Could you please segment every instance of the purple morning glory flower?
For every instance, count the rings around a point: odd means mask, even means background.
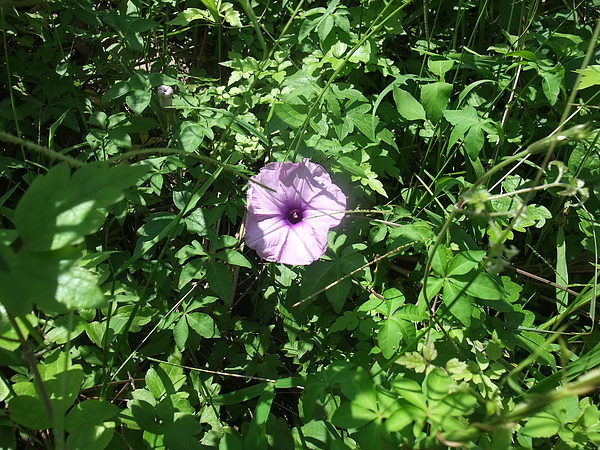
[[[292,265],[308,265],[323,255],[327,248],[327,231],[341,222],[346,208],[346,197],[337,185],[333,184],[329,175],[322,166],[311,162],[305,158],[299,163],[284,163],[272,162],[263,167],[257,175],[251,178],[247,195],[246,244],[257,252],[260,257],[266,260]],[[267,189],[260,184],[273,189]]]

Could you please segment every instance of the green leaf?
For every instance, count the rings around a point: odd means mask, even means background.
[[[118,407],[106,401],[91,399],[82,402],[76,405],[69,413],[66,418],[65,424],[65,428],[69,433],[67,440],[67,444],[70,449],[76,449],[103,450],[108,446],[114,434],[115,426],[115,422],[110,420],[120,411]]]
[[[467,327],[471,326],[471,315],[474,308],[470,300],[463,291],[463,286],[457,285],[452,278],[448,281],[445,281],[443,285],[443,301],[449,311]]]
[[[555,105],[557,101],[564,83],[564,67],[559,64],[555,67],[549,67],[539,66],[539,73],[542,78],[542,88],[545,95],[551,105]]]
[[[393,248],[397,248],[401,246],[415,241],[418,243],[423,243],[431,240],[434,236],[431,225],[423,221],[414,222],[416,223],[404,225],[393,230],[390,237],[395,239],[393,243]]]
[[[399,349],[400,343],[402,339],[402,325],[399,323],[400,319],[393,317],[382,320],[382,326],[377,335],[377,341],[382,353],[383,357],[387,359],[391,358]]]
[[[406,119],[410,121],[417,120],[426,120],[426,115],[425,110],[421,104],[409,93],[406,91],[394,86],[393,92],[394,98],[398,112]]]
[[[342,391],[352,402],[375,411],[377,410],[377,397],[374,383],[369,374],[368,374],[359,366],[350,376],[350,377],[341,387]]]
[[[69,315],[60,317],[53,322],[54,327],[46,335],[46,340],[59,344],[63,344],[75,338],[85,331],[87,323],[80,315],[70,314]]]
[[[303,281],[300,294],[303,299],[323,289],[344,276],[353,270],[348,267],[348,263],[352,261],[352,258],[341,261],[329,262],[319,261],[307,267],[303,276]],[[350,279],[346,279],[324,292],[332,305],[335,312],[339,313],[342,309],[351,288],[351,283]]]
[[[561,225],[556,232],[556,283],[566,287],[569,286],[569,272],[567,256],[567,244],[565,240],[565,229]],[[563,289],[556,288],[556,308],[559,313],[563,313],[569,304],[569,293]]]
[[[579,89],[585,89],[589,87],[596,86],[600,85],[600,65],[589,65],[583,70],[583,74],[580,82],[578,86]]]
[[[126,98],[126,103],[131,109],[134,113],[138,115],[142,115],[146,108],[149,106],[152,99],[152,94],[150,90],[139,90],[135,89],[137,90],[132,90]]]
[[[330,421],[335,425],[342,428],[355,428],[363,426],[376,419],[378,414],[374,411],[366,408],[357,402],[345,402],[335,411]]]
[[[396,363],[404,366],[410,369],[414,369],[415,373],[423,373],[427,367],[427,363],[424,358],[420,353],[416,352],[412,352],[404,355],[400,357],[396,360]]]
[[[414,423],[418,418],[422,418],[424,415],[424,411],[412,405],[404,402],[398,402],[396,403],[402,406],[395,410],[385,422],[386,430],[390,432],[397,432],[402,430],[409,425]]]
[[[206,276],[210,289],[224,301],[229,302],[231,298],[232,286],[233,284],[232,275],[229,269],[223,264],[210,259],[207,265]]]
[[[193,312],[185,316],[188,324],[193,330],[201,336],[208,339],[220,337],[220,333],[218,328],[215,322],[211,317],[204,313],[198,312]]]
[[[452,384],[452,380],[441,368],[435,368],[427,375],[424,383],[424,387],[428,400],[438,401],[444,398],[449,392]]]
[[[97,277],[89,271],[81,267],[73,266],[69,270],[59,273],[57,283],[56,294],[56,300],[70,309],[91,309],[104,307],[107,303],[107,299],[103,294],[97,284]]]
[[[473,280],[466,289],[466,293],[471,296],[476,298],[488,300],[500,300],[504,298],[505,294],[503,286],[498,280],[497,278],[487,273],[479,273]]]
[[[225,433],[219,442],[218,450],[243,450],[243,446],[240,438],[236,435],[234,430],[230,428],[231,429],[224,429]]]
[[[516,336],[520,346],[533,354],[539,352],[538,361],[556,370],[556,362],[554,357],[547,349],[548,345],[545,340],[544,337],[532,332],[522,332]]]
[[[243,402],[261,395],[264,390],[269,383],[264,382],[224,394],[217,395],[212,397],[211,403],[216,406],[224,406],[231,405]]]
[[[183,230],[183,224],[177,220],[178,216],[170,212],[161,212],[152,213],[144,219],[144,223],[137,231],[140,237],[136,243],[134,254],[134,258],[139,255],[140,256],[145,253],[165,237],[171,233],[171,238],[178,236]],[[171,230],[175,227],[174,231]]]
[[[367,137],[372,141],[376,142],[375,131],[375,127],[371,118],[370,114],[368,114],[371,109],[371,105],[367,103],[354,102],[346,111],[346,117]]]
[[[152,367],[147,371],[145,376],[146,386],[156,399],[159,400],[166,395],[173,395],[185,384],[186,378],[182,368],[172,364],[160,363],[158,366]]]
[[[51,428],[52,424],[43,403],[39,399],[35,393],[35,389],[32,383],[14,383],[13,388],[18,392],[18,396],[14,397],[8,402],[8,406],[11,412],[10,416],[11,420],[18,424],[37,430],[41,430]],[[28,390],[28,396],[23,391],[23,384],[31,385]]]
[[[422,411],[427,411],[427,406],[425,396],[420,385],[415,381],[411,379],[400,376],[397,376],[392,383],[392,388],[404,399],[408,402],[417,407]]]
[[[0,301],[10,312],[16,315],[24,315],[30,311],[34,302],[46,312],[65,312],[71,308],[78,308],[83,309],[99,307],[105,305],[106,299],[97,285],[97,277],[87,270],[78,266],[76,262],[80,254],[73,247],[49,252],[21,252],[9,271],[0,271]]]
[[[107,214],[106,207],[115,203],[123,198],[123,190],[132,185],[149,170],[149,166],[134,166],[122,165],[111,167],[105,164],[95,163],[80,168],[71,177],[69,167],[65,164],[60,164],[52,168],[45,176],[41,175],[36,178],[23,196],[15,211],[15,225],[21,236],[27,249],[31,251],[45,251],[57,249],[82,242],[85,236],[94,232],[103,224]]]
[[[179,287],[183,286],[191,281],[195,279],[198,280],[204,277],[206,272],[205,263],[206,258],[194,258],[186,263],[182,269],[179,280]]]
[[[435,83],[425,84],[421,86],[421,103],[429,119],[435,124],[443,117],[443,112],[445,111],[452,92],[453,85],[443,82],[437,82]]]
[[[206,129],[198,123],[189,121],[186,121],[182,123],[176,136],[180,148],[185,151],[190,152],[196,151],[201,144],[206,134]]]
[[[450,70],[454,67],[455,62],[452,60],[435,58],[433,57],[428,59],[427,64],[430,71],[441,79],[443,79],[444,75]]]
[[[452,130],[448,143],[449,147],[453,146],[461,140],[464,146],[464,150],[475,170],[477,176],[483,175],[483,167],[478,158],[480,152],[484,144],[484,131],[489,133],[494,131],[487,121],[479,117],[476,109],[470,105],[460,110],[448,110],[444,111],[443,115],[454,127]]]
[[[234,9],[232,4],[228,2],[221,2],[220,5],[220,13],[225,21],[231,26],[237,28],[242,28],[243,24],[241,22],[240,13]]]
[[[449,249],[442,245],[439,245],[433,255],[431,265],[435,273],[441,276],[444,276],[446,272],[446,268],[448,263],[448,255]]]
[[[217,4],[214,0],[201,0],[202,2],[207,8],[210,12],[215,22],[215,23],[219,23],[219,12]]]
[[[223,260],[230,264],[251,269],[252,265],[248,259],[241,253],[235,250],[231,249],[224,249],[215,254],[215,258]]]
[[[197,208],[192,211],[184,220],[187,230],[191,233],[197,234],[200,236],[208,236],[208,227],[206,221],[206,211],[202,208]]]
[[[171,25],[176,25],[187,26],[191,22],[195,20],[204,20],[208,21],[215,22],[215,19],[213,15],[211,15],[209,11],[205,11],[198,8],[188,8],[183,11],[179,12],[175,18],[168,23]]]
[[[187,321],[184,316],[181,316],[174,326],[173,331],[173,336],[178,349],[182,352],[185,347],[185,345],[189,336],[189,329]]]
[[[437,404],[436,409],[436,414],[452,416],[453,417],[457,417],[470,414],[478,402],[475,396],[467,391],[458,390],[460,391],[453,392],[444,397],[442,401]]]
[[[460,275],[464,275],[479,266],[480,263],[486,255],[486,251],[473,250],[457,253],[452,259],[445,274],[446,277],[454,277]]]
[[[529,418],[525,423],[525,425],[521,431],[524,435],[536,438],[550,437],[556,435],[560,429],[562,424],[551,410],[542,411]]]
[[[266,436],[266,425],[269,415],[275,392],[274,383],[269,383],[262,392],[254,412],[254,416],[251,422],[244,444],[245,450],[264,449],[268,448]]]

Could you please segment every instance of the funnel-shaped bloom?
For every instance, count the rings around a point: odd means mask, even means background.
[[[159,102],[162,108],[168,107],[172,105],[173,87],[165,85],[157,86],[157,93],[159,97]]]
[[[292,265],[307,265],[321,257],[327,249],[327,231],[341,222],[346,208],[346,197],[337,185],[332,183],[329,175],[322,166],[311,162],[305,158],[299,163],[270,163],[261,169],[258,175],[251,178],[247,195],[246,243],[257,252],[260,257],[266,260]]]
[[[157,92],[160,97],[169,97],[173,95],[173,88],[170,86],[162,85],[157,87]]]

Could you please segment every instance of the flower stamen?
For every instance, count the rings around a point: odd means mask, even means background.
[[[287,214],[287,218],[290,223],[293,224],[299,223],[303,218],[303,213],[301,210],[297,209],[293,209]]]

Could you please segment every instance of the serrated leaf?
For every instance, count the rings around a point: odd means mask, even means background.
[[[435,360],[437,358],[438,354],[437,349],[436,351],[435,345],[432,341],[428,341],[423,347],[422,354],[423,352],[423,356],[427,361],[431,362]]]
[[[465,363],[461,361],[456,358],[451,358],[446,364],[445,368],[449,373],[458,374],[468,372],[468,365]]]
[[[69,270],[59,273],[57,280],[56,294],[56,300],[70,309],[91,309],[104,307],[107,303],[107,299],[98,286],[96,276],[86,269],[76,266],[72,266]]]
[[[231,26],[237,28],[242,28],[243,24],[242,26],[240,15],[238,11],[234,9],[232,4],[228,2],[224,2],[226,3],[221,3],[220,8],[220,13],[223,17],[226,22]]]
[[[214,18],[212,16],[208,11],[202,10],[198,8],[188,8],[183,11],[179,12],[175,18],[168,23],[171,25],[176,25],[187,26],[191,22],[195,20],[205,20],[214,22]]]
[[[402,365],[410,369],[414,369],[418,373],[423,373],[427,367],[427,363],[421,354],[417,352],[411,352],[399,357],[396,361],[397,364]]]
[[[540,71],[539,72],[542,77],[542,89],[550,105],[555,105],[564,83],[564,68],[560,64],[553,68],[540,67]]]
[[[87,270],[77,265],[80,253],[73,248],[68,247],[63,249],[50,252],[21,252],[8,271],[0,271],[0,298],[7,310],[16,315],[24,315],[30,311],[34,302],[46,312],[65,312],[72,308],[86,309],[103,306],[107,301],[97,285],[97,277]]]
[[[369,113],[371,109],[371,104],[355,102],[346,110],[346,116],[353,124],[357,128],[367,137],[371,140],[376,142],[375,131],[376,123],[374,124]]]
[[[448,144],[451,147],[462,139],[465,147],[466,152],[471,161],[476,161],[480,151],[484,143],[484,136],[483,131],[486,126],[486,121],[479,117],[476,109],[470,105],[460,110],[448,110],[444,111],[443,115],[454,127],[451,132]]]

